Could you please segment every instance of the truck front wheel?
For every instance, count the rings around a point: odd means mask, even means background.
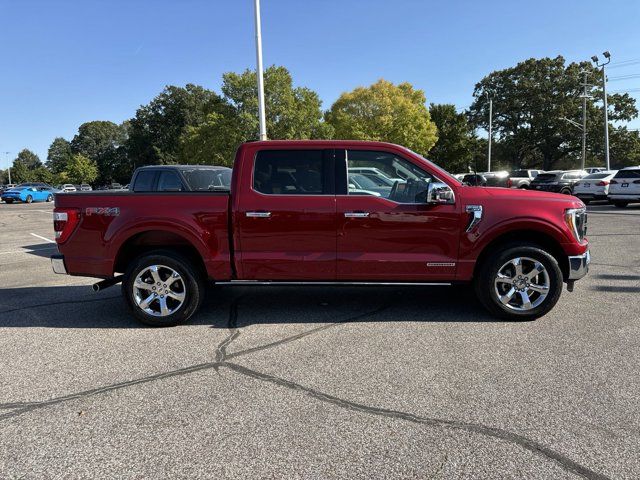
[[[203,300],[205,288],[203,279],[188,259],[171,251],[157,250],[141,256],[132,262],[127,270],[122,286],[122,291],[129,307],[133,313],[142,323],[153,326],[172,326],[185,322],[197,311]]]
[[[511,245],[491,253],[480,266],[474,282],[475,290],[479,300],[488,311],[499,317],[511,320],[533,320],[546,314],[555,306],[561,294],[563,278],[556,259],[536,245],[526,244],[524,245]]]

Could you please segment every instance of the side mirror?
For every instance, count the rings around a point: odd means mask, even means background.
[[[455,204],[455,196],[453,190],[446,184],[442,182],[429,182],[427,190],[426,203],[435,205],[436,204]]]

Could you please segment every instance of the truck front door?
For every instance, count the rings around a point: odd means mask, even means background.
[[[337,279],[343,281],[398,281],[419,282],[449,281],[455,277],[460,231],[459,205],[426,205],[426,187],[435,177],[416,161],[410,161],[396,152],[365,150],[336,151],[337,174],[336,191],[338,226],[337,249]]]
[[[252,164],[252,168],[243,168],[240,191],[234,216],[239,249],[235,254],[239,259],[239,277],[244,280],[268,280],[333,281],[336,277],[336,227],[335,167],[332,149],[291,149],[278,147],[259,149],[252,160],[244,159]]]

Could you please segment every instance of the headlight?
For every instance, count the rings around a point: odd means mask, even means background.
[[[572,208],[570,209],[566,209],[564,215],[565,221],[577,241],[582,242],[587,233],[587,217],[586,208]]]

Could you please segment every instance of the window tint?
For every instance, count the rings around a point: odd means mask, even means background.
[[[323,174],[323,150],[264,150],[257,153],[254,169],[253,187],[256,191],[266,194],[316,195],[325,193]]]
[[[512,178],[520,178],[525,177],[523,178],[529,177],[529,172],[526,170],[518,170],[511,173],[511,175]]]
[[[178,175],[175,171],[161,171],[159,177],[157,191],[183,191],[182,183]]]
[[[617,174],[616,174],[614,178],[640,178],[640,169],[634,169],[632,170],[619,170]]]
[[[391,153],[376,151],[348,150],[347,155],[348,195],[368,195],[382,197],[400,203],[425,203],[428,184],[434,180],[433,176],[407,160]]]
[[[152,170],[144,170],[140,171],[136,177],[134,188],[134,192],[145,192],[152,191],[153,183],[155,176],[156,172]]]

